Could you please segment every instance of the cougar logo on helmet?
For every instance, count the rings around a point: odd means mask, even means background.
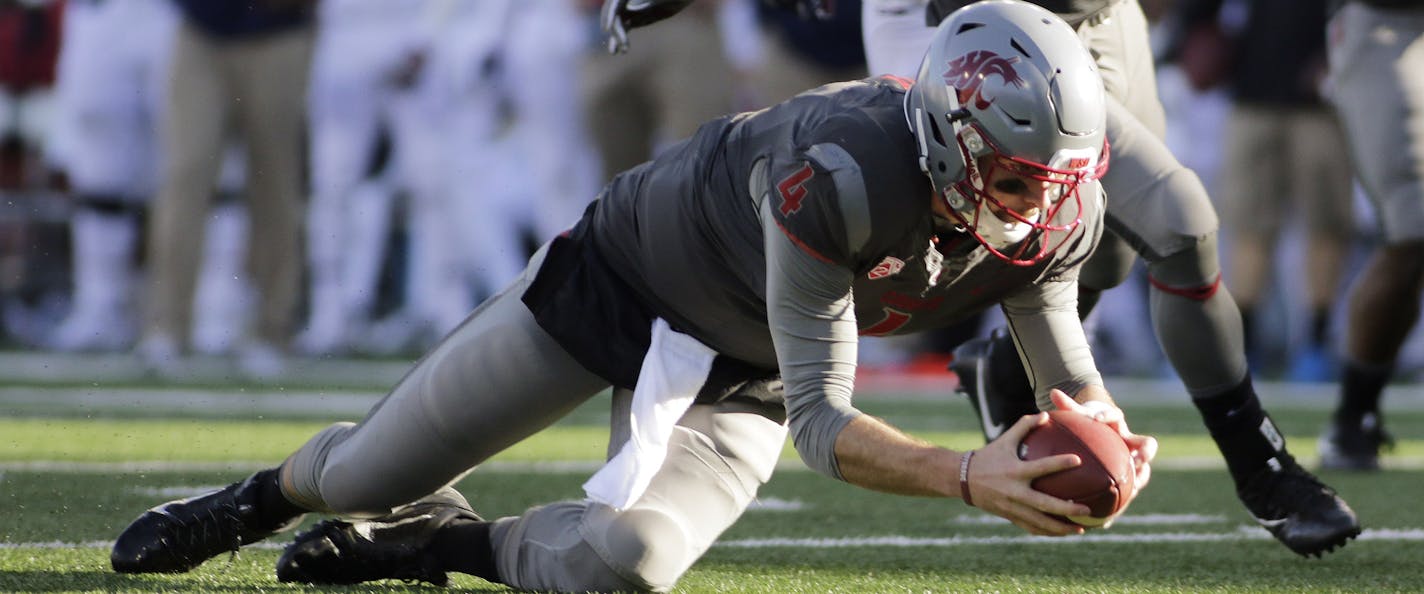
[[[977,109],[986,109],[993,103],[994,97],[985,97],[981,91],[982,85],[986,78],[993,75],[999,76],[1005,85],[1023,88],[1024,83],[1012,65],[1019,61],[1018,57],[1004,58],[993,52],[976,50],[951,60],[942,76],[945,83],[956,89],[959,103],[966,106],[972,99]]]

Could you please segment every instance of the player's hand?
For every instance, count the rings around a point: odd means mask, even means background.
[[[1067,410],[1088,416],[1113,427],[1123,439],[1132,456],[1135,472],[1134,489],[1129,502],[1147,485],[1151,477],[1151,463],[1157,452],[1158,444],[1154,437],[1134,434],[1128,427],[1124,412],[1113,403],[1103,400],[1091,400],[1085,403],[1079,403],[1060,390],[1055,389],[1050,392],[1050,397],[1057,409]]]
[[[1030,461],[1020,460],[1017,454],[1018,445],[1032,429],[1047,422],[1048,416],[1044,413],[1023,417],[997,438],[976,452],[970,463],[968,482],[974,505],[1004,518],[1028,532],[1036,535],[1059,536],[1084,533],[1084,528],[1063,519],[1067,516],[1090,514],[1088,506],[1057,498],[1032,488],[1031,483],[1036,478],[1080,465],[1082,460],[1076,454],[1063,454]]]
[[[647,25],[672,16],[690,4],[692,0],[604,0],[600,13],[600,26],[606,38],[606,45],[610,54],[617,54],[625,52],[629,45],[628,30]]]

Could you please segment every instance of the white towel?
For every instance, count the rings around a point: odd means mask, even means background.
[[[650,346],[643,362],[631,406],[630,436],[619,452],[583,485],[586,494],[591,499],[620,511],[626,509],[639,499],[666,458],[668,444],[675,425],[692,403],[707,379],[716,352],[690,336],[673,331],[663,319],[655,319],[652,328]]]

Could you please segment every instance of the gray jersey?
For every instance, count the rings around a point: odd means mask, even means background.
[[[850,406],[858,334],[894,335],[946,326],[1002,302],[1040,391],[1100,383],[1076,315],[1076,275],[1102,232],[1102,204],[1096,183],[1084,187],[1081,212],[1065,207],[1059,217],[1080,216],[1082,223],[1055,255],[1032,267],[1015,267],[992,256],[974,240],[931,215],[933,190],[918,166],[917,148],[903,114],[904,86],[887,78],[828,85],[768,109],[715,120],[658,157],[615,178],[566,240],[583,247],[552,245],[541,278],[524,298],[546,329],[591,369],[626,388],[635,383],[650,317],[660,317],[711,347],[749,376],[762,373],[783,378],[788,412],[801,454],[829,463],[831,439],[855,412]]]

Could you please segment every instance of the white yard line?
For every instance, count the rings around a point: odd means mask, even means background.
[[[133,461],[111,462],[79,462],[52,460],[0,462],[0,472],[42,472],[84,474],[89,473],[231,472],[249,472],[273,466],[279,461]],[[591,473],[601,467],[602,462],[590,460],[542,461],[497,461],[486,462],[478,468],[478,472],[491,473],[571,474]],[[1172,471],[1210,470],[1224,468],[1224,464],[1219,457],[1172,457],[1153,462],[1154,469]],[[1387,454],[1381,461],[1385,470],[1415,471],[1424,469],[1424,457],[1404,457]],[[800,460],[787,459],[778,463],[776,472],[811,472]],[[1301,463],[1311,468],[1315,462],[1314,457],[1300,457]]]
[[[255,418],[259,415],[285,414],[330,417],[363,416],[384,394],[376,392],[346,391],[229,390],[186,388],[104,388],[0,387],[0,411],[7,406],[42,410],[59,409],[95,412],[114,411],[162,411],[173,414],[242,415]]]
[[[773,538],[729,540],[717,543],[715,547],[752,549],[783,548],[817,549],[840,548],[885,548],[1019,545],[1023,544],[1068,545],[1105,543],[1160,544],[1269,540],[1271,536],[1263,529],[1244,525],[1235,531],[1203,533],[1179,532],[1119,534],[1109,533],[1092,533],[1080,536],[1058,538],[1034,536],[1006,536],[926,538],[897,535],[845,538]],[[1424,529],[1408,528],[1404,529],[1367,529],[1356,539],[1365,542],[1424,542]],[[46,542],[0,543],[0,550],[15,549],[106,549],[112,546],[112,541],[89,541],[77,543],[50,541]],[[283,548],[286,543],[269,541],[251,545],[256,548],[270,550]]]
[[[1124,543],[1145,544],[1268,540],[1272,537],[1263,529],[1243,525],[1240,529],[1231,532],[1199,533],[1182,532],[1125,534],[1119,533],[1091,533],[1080,536],[1058,538],[1037,536],[1009,536],[928,538],[899,536],[803,539],[784,538],[744,539],[719,542],[716,546],[731,548],[801,548],[812,549],[866,547],[934,547],[1032,544],[1065,545],[1092,543]],[[1366,529],[1357,539],[1363,541],[1417,542],[1424,541],[1424,529]]]
[[[1144,514],[1138,515],[1128,514],[1121,517],[1116,521],[1115,525],[1181,525],[1224,524],[1231,521],[1226,517],[1218,515],[1184,514]],[[1007,519],[985,513],[979,514],[961,514],[951,519],[949,523],[957,525],[1010,525]]]
[[[249,472],[275,466],[280,460],[268,461],[156,461],[91,462],[43,461],[0,462],[0,472],[38,472],[84,474],[98,473],[221,472]],[[592,473],[603,464],[596,461],[567,461],[511,462],[492,461],[479,466],[479,472],[494,472],[548,474]]]

